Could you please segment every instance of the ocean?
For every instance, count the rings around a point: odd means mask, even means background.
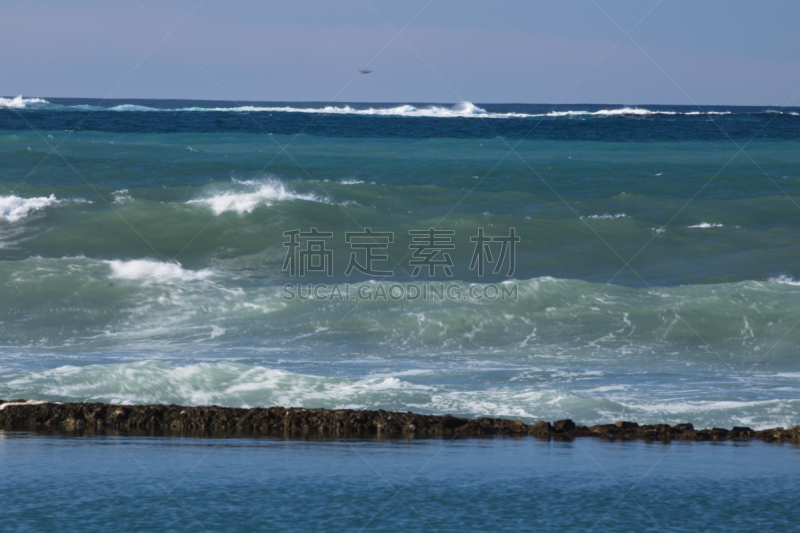
[[[800,119],[797,108],[569,105],[237,103],[188,101],[110,101],[16,97],[0,99],[0,398],[235,406],[285,406],[398,410],[442,414],[511,417],[527,422],[570,418],[588,425],[624,419],[644,423],[690,422],[699,427],[788,427],[800,423],[800,326]],[[326,255],[314,256],[301,277],[300,254],[310,242],[321,242]],[[366,229],[384,235],[382,245],[367,250],[356,234]],[[436,232],[435,252],[418,244],[432,229]],[[484,246],[482,277],[474,259]],[[418,299],[412,286],[430,291]],[[330,236],[310,239],[312,229]],[[291,248],[292,230],[302,237]]]
[[[800,117],[798,108],[487,104],[354,104],[69,99],[6,97],[0,103],[0,398],[74,402],[371,409],[519,419],[527,423],[568,418],[585,425],[628,421],[760,429],[800,424],[800,204]],[[529,438],[322,440],[4,431],[0,429],[0,487],[7,530],[130,531],[364,531],[471,530],[702,531],[788,530],[798,521],[796,445],[753,442],[662,443],[540,440]]]

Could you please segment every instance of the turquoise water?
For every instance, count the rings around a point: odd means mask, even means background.
[[[627,419],[642,423],[691,422],[700,427],[787,427],[800,423],[800,365],[796,356],[800,333],[800,222],[800,117],[797,109],[657,106],[404,105],[247,103],[237,107],[219,102],[46,100],[4,98],[0,108],[0,398],[84,401],[388,409],[473,416],[506,416],[531,421],[569,417],[589,425]],[[453,283],[462,292],[501,283],[516,287],[517,300],[285,300],[284,283],[341,283],[374,291],[380,279],[346,270],[352,250],[344,235],[366,227],[395,234],[384,266],[395,275],[382,281],[404,290],[419,282]],[[332,276],[312,273],[301,279],[282,271],[286,253],[284,231],[331,231]],[[414,277],[409,232],[431,227],[453,231],[452,277],[439,270]],[[479,227],[494,237],[517,233],[515,270],[482,276],[469,268]]]
[[[359,531],[720,531],[793,531],[800,516],[797,504],[800,457],[798,447],[756,443],[659,443],[545,442],[533,438],[395,441],[286,441],[277,439],[113,437],[109,436],[59,437],[0,432],[4,531]]]

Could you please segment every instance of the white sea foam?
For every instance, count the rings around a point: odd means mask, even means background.
[[[32,104],[45,104],[49,103],[45,100],[37,98],[24,98],[21,96],[13,98],[4,98],[0,97],[0,108],[23,109]]]
[[[365,182],[361,180],[350,179],[346,179],[339,182],[339,183],[343,185],[351,185],[362,184]]]
[[[454,106],[434,106],[418,107],[411,105],[404,105],[388,108],[378,108],[358,109],[346,105],[342,107],[332,106],[326,106],[322,108],[301,108],[288,106],[280,107],[262,107],[248,106],[229,108],[185,108],[178,111],[218,111],[241,112],[281,112],[364,115],[421,117],[450,118],[464,117],[469,118],[519,118],[584,116],[607,117],[633,115],[684,115],[715,114],[730,114],[730,112],[685,112],[653,110],[627,107],[616,109],[603,109],[595,111],[554,111],[536,114],[513,112],[505,113],[489,112],[469,102],[465,102]]]
[[[568,415],[589,425],[623,419],[647,423],[672,423],[690,421],[699,427],[746,425],[756,428],[795,425],[799,399],[778,397],[744,401],[734,394],[730,397],[720,397],[718,393],[674,397],[670,388],[652,387],[644,383],[623,383],[596,370],[568,370],[527,367],[521,374],[523,386],[508,383],[490,389],[470,390],[450,384],[435,370],[386,372],[351,378],[296,373],[281,369],[224,362],[175,365],[159,361],[145,361],[77,366],[69,365],[43,370],[37,369],[3,377],[2,387],[10,397],[57,398],[65,400],[100,401],[115,403],[173,403],[181,405],[218,405],[244,407],[270,405],[362,409],[410,410],[418,412],[520,418],[529,423],[537,420],[562,418]],[[517,371],[516,367],[498,366],[497,361],[475,362],[466,366],[459,362],[458,372]],[[569,384],[569,390],[525,385],[534,375]],[[781,379],[795,379],[797,373],[783,373]],[[775,379],[772,374],[763,379]]]
[[[690,112],[684,113],[682,114],[689,115],[728,115],[732,114],[732,113],[728,111],[722,112],[713,111],[703,112],[695,111],[697,112]]]
[[[332,106],[327,106],[320,108],[283,106],[279,107],[268,107],[246,106],[227,108],[203,108],[197,107],[180,109],[179,111],[206,111],[229,112],[287,112],[302,113],[335,114],[422,117],[438,117],[442,118],[465,117],[478,117],[499,118],[536,116],[516,113],[491,113],[468,102],[452,106],[435,106],[418,107],[408,104],[390,108],[377,108],[359,109],[346,105],[342,107]]]
[[[124,104],[110,108],[111,111],[167,111],[165,110],[137,105],[128,104]]]
[[[278,180],[254,181],[240,181],[234,180],[234,182],[245,186],[246,190],[233,192],[223,192],[202,198],[194,199],[186,202],[190,204],[198,203],[208,205],[217,215],[226,211],[234,211],[238,213],[251,213],[258,205],[271,206],[274,201],[300,200],[324,203],[331,203],[328,199],[318,197],[312,194],[300,194],[291,190]]]
[[[235,112],[239,113],[260,112],[283,112],[329,114],[379,115],[390,116],[445,117],[467,117],[484,116],[492,118],[538,116],[518,113],[490,113],[468,102],[451,106],[428,106],[419,108],[412,105],[402,105],[390,108],[377,108],[359,109],[346,105],[341,107],[335,106],[326,106],[321,108],[284,106],[277,107],[267,106],[246,106],[209,108],[199,107],[193,107],[174,109],[161,109],[138,105],[126,104],[113,107],[109,110],[118,111],[158,112],[170,111],[193,112]]]
[[[292,373],[276,369],[226,362],[214,364],[203,363],[176,366],[154,361],[143,361],[134,363],[105,365],[65,366],[17,377],[6,384],[16,393],[38,390],[40,394],[64,398],[78,398],[116,403],[172,403],[196,405],[232,405],[244,407],[266,404],[292,406],[314,404],[355,408],[370,408],[394,397],[403,396],[413,397],[433,390],[431,387],[402,380],[395,377],[376,377],[361,379],[339,379]]]
[[[627,218],[627,215],[624,213],[611,214],[607,213],[601,215],[581,216],[580,219],[610,219],[623,218]]]
[[[800,281],[794,279],[789,276],[785,275],[780,275],[778,276],[772,277],[767,280],[770,283],[775,283],[796,286],[800,286]]]
[[[169,281],[193,281],[206,279],[215,273],[210,269],[195,271],[183,269],[180,264],[163,262],[147,259],[138,260],[115,260],[105,261],[112,269],[112,277],[120,279],[135,280],[149,280],[162,282]]]
[[[0,196],[0,219],[10,222],[15,222],[27,216],[32,212],[61,202],[53,195],[48,197],[28,198],[23,198],[13,195],[8,196]]]
[[[123,203],[132,200],[132,196],[129,193],[129,189],[120,189],[112,193],[114,196],[114,203]]]
[[[705,229],[712,228],[723,227],[723,224],[719,223],[713,223],[703,222],[701,223],[689,226],[686,227],[690,228],[694,228]]]
[[[616,109],[600,110],[589,113],[593,115],[606,116],[633,115],[651,115],[655,114],[672,115],[678,114],[678,112],[668,111],[654,111],[638,108],[627,108]]]
[[[723,112],[715,111],[702,112],[700,111],[684,112],[660,110],[650,110],[642,108],[637,108],[626,107],[617,109],[603,109],[595,111],[569,110],[571,111],[553,111],[544,115],[528,115],[531,116],[567,117],[578,116],[594,116],[607,117],[631,115],[636,116],[659,115],[727,115],[732,113],[728,111]]]
[[[0,404],[0,411],[8,407],[14,406],[29,405],[41,405],[47,403],[53,403],[60,404],[63,402],[49,402],[37,400],[26,400],[28,401],[14,402],[7,402]]]
[[[653,111],[645,109],[624,107],[626,108],[614,109],[603,109],[595,111],[553,111],[542,116],[558,117],[581,116],[610,116],[633,115],[647,115],[660,114],[671,115],[682,114],[682,113],[670,111]]]

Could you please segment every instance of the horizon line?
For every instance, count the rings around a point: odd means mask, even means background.
[[[304,100],[258,100],[244,99],[236,100],[226,99],[186,98],[120,97],[114,98],[92,97],[18,95],[14,96],[0,95],[0,98],[25,98],[49,100],[98,100],[103,102],[108,101],[172,101],[229,103],[234,105],[248,103],[318,104],[330,106],[337,104],[342,105],[354,104],[359,105],[423,105],[454,106],[466,104],[477,105],[524,105],[561,107],[570,106],[593,106],[604,105],[625,107],[636,106],[662,106],[695,108],[702,107],[776,107],[781,109],[792,108],[800,108],[800,104],[795,106],[779,104],[676,104],[654,103],[626,103],[592,102],[556,103],[536,102],[479,102],[463,101],[459,102],[387,101],[370,100],[366,101],[344,101]]]

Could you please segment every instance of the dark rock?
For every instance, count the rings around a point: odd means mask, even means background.
[[[604,435],[614,435],[618,434],[618,429],[616,425],[612,424],[606,424],[602,425],[596,425],[589,428],[593,433]]]
[[[636,435],[640,436],[644,438],[653,440],[658,439],[662,440],[669,439],[674,435],[678,435],[683,433],[666,424],[658,424],[656,425],[646,425],[636,428]]]
[[[549,422],[544,421],[540,421],[530,426],[529,431],[531,435],[543,437],[548,436],[553,432],[553,428]]]
[[[560,420],[553,422],[553,428],[558,432],[563,432],[572,430],[576,427],[575,423],[570,419],[563,419],[565,420]]]
[[[502,435],[531,435],[544,438],[573,438],[590,436],[609,439],[692,440],[760,439],[767,441],[787,441],[800,443],[800,425],[787,429],[782,427],[759,431],[744,427],[706,429],[695,431],[691,423],[674,425],[661,424],[640,426],[634,422],[623,422],[585,427],[567,419],[554,422],[541,421],[529,426],[518,420],[482,417],[475,419],[397,412],[312,409],[278,407],[243,409],[212,406],[184,407],[173,405],[153,405],[119,406],[97,403],[27,403],[23,400],[8,402],[0,401],[0,428],[11,429],[62,431],[145,432],[152,434],[220,434],[293,436],[334,438],[372,436],[383,438],[448,436],[468,437]]]
[[[751,438],[755,436],[755,432],[751,428],[747,427],[742,427],[734,426],[730,431],[730,437],[735,438]]]

